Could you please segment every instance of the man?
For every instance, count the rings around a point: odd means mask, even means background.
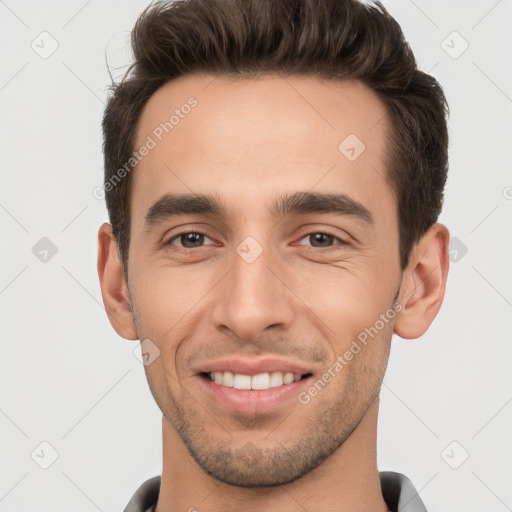
[[[380,4],[364,4],[356,0],[189,0],[149,5],[137,22],[132,35],[135,62],[120,84],[114,84],[104,117],[105,189],[110,221],[99,228],[98,269],[103,299],[112,326],[124,339],[140,339],[149,386],[162,413],[163,473],[144,482],[130,501],[125,512],[226,511],[426,511],[412,483],[402,474],[377,470],[376,446],[379,391],[385,373],[393,333],[408,339],[420,337],[436,317],[444,296],[448,267],[449,230],[438,222],[448,164],[447,106],[443,91],[434,78],[420,71],[397,23]]]

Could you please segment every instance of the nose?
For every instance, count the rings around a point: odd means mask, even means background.
[[[269,251],[264,250],[253,262],[248,262],[236,252],[233,256],[231,269],[217,287],[217,292],[211,318],[215,328],[225,332],[229,331],[239,339],[250,340],[257,339],[265,329],[271,328],[285,330],[291,327],[294,315],[293,302],[293,294],[287,282],[287,277],[281,269],[284,268],[271,258]]]

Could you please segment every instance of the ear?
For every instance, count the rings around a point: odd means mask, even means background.
[[[139,338],[133,317],[129,291],[125,278],[122,265],[118,255],[116,242],[112,230],[112,226],[108,223],[103,223],[99,229],[98,236],[98,255],[97,266],[101,289],[102,297],[109,320],[112,326],[121,337],[131,340],[137,340]]]
[[[406,339],[418,338],[425,333],[438,313],[444,298],[446,283],[449,267],[449,245],[450,235],[448,229],[440,223],[435,223],[415,246],[408,265],[404,272],[398,300],[402,308],[395,316],[394,332],[399,336]]]

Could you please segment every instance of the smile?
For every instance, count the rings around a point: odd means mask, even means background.
[[[308,387],[313,377],[312,373],[305,374],[279,371],[267,372],[250,375],[227,371],[217,371],[213,372],[203,372],[198,375],[200,387],[212,401],[215,406],[226,412],[235,412],[239,414],[255,415],[269,413],[283,407],[293,407],[298,403],[296,399],[299,393]]]
[[[284,372],[280,371],[260,373],[252,376],[239,373],[233,373],[229,371],[220,372],[216,371],[207,374],[210,379],[216,383],[216,384],[241,390],[263,390],[288,384],[298,381],[311,374],[304,375],[290,372]]]

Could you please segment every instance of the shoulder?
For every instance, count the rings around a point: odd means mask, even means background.
[[[410,480],[404,474],[392,471],[383,471],[379,473],[383,497],[392,512],[400,510],[400,512],[427,512],[426,508],[414,486]]]
[[[138,489],[137,489],[124,510],[124,512],[152,512],[154,506],[157,502],[160,488],[161,476],[155,476],[145,481]]]

